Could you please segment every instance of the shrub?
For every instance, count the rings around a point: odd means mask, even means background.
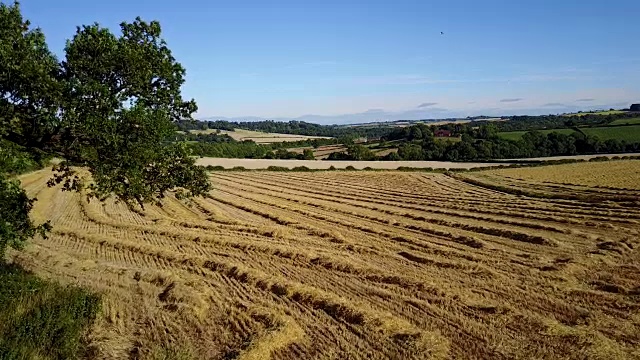
[[[308,172],[312,171],[311,169],[305,166],[297,166],[299,167],[295,167],[291,170],[294,171]]]
[[[274,171],[283,172],[290,171],[289,168],[280,166],[270,166],[266,168],[268,169],[266,170],[270,171]]]

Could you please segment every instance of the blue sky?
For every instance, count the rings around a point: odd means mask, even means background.
[[[96,22],[117,31],[119,22],[140,16],[146,20],[159,20],[163,27],[163,34],[175,56],[187,68],[187,82],[184,87],[185,96],[195,98],[199,106],[199,117],[232,117],[299,118],[322,122],[346,122],[408,118],[434,118],[485,114],[554,113],[567,110],[628,105],[631,101],[640,102],[640,21],[640,1],[634,0],[533,0],[511,1],[477,0],[299,1],[112,0],[108,1],[64,0],[23,0],[21,6],[26,17],[45,31],[51,49],[61,56],[65,41],[73,35],[76,26]]]

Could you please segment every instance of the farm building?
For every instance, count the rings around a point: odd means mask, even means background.
[[[441,129],[434,131],[434,136],[437,137],[450,137],[451,135],[451,131],[442,129]]]
[[[640,104],[632,104],[630,107],[630,111],[640,111]]]

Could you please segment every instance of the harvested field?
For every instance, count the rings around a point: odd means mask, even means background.
[[[625,359],[640,358],[640,191],[548,183],[556,197],[538,188],[543,179],[517,181],[519,193],[510,192],[512,180],[495,171],[454,175],[401,172],[328,172],[306,173],[252,172],[215,172],[210,175],[215,188],[207,197],[185,205],[169,195],[160,207],[152,206],[134,211],[114,202],[87,202],[84,196],[45,186],[51,172],[41,171],[20,178],[30,195],[39,197],[33,216],[39,221],[51,218],[54,229],[48,240],[34,239],[24,252],[12,253],[15,260],[41,275],[91,287],[105,295],[104,310],[90,339],[96,358],[329,359]],[[618,164],[614,162],[583,165],[594,166]],[[619,171],[618,176],[633,176]]]
[[[624,161],[587,163],[579,163],[558,165],[542,167],[501,169],[488,172],[486,173],[503,177],[512,178],[523,180],[558,183],[570,185],[581,185],[593,187],[604,186],[640,190],[640,160],[622,160]]]
[[[338,152],[344,152],[348,150],[344,145],[340,144],[335,144],[337,145],[333,145],[319,146],[318,148],[314,148],[310,146],[309,147],[291,148],[286,150],[297,153],[302,154],[305,149],[309,149],[313,151],[314,156],[316,160],[322,160],[327,158],[331,153]]]
[[[269,133],[240,129],[236,129],[233,131],[221,130],[220,133],[228,135],[237,141],[251,140],[259,144],[264,144],[286,142],[292,142],[311,139],[326,139],[326,137],[303,135],[273,133]],[[199,134],[197,133],[206,134],[216,133],[218,131],[214,129],[209,129],[207,130],[191,130],[192,133]]]

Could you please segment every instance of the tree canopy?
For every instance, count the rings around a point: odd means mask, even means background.
[[[61,61],[48,49],[43,31],[31,27],[28,20],[23,19],[18,2],[11,5],[0,4],[0,217],[0,257],[7,244],[18,244],[48,227],[31,224],[28,215],[33,202],[10,176],[16,173],[12,154],[19,153],[36,161],[50,155],[63,159],[49,185],[63,183],[65,190],[85,190],[89,196],[103,200],[112,194],[129,205],[142,204],[159,200],[170,190],[176,190],[178,196],[200,196],[210,189],[205,170],[197,166],[186,145],[172,141],[176,122],[191,119],[197,107],[193,100],[183,100],[181,93],[186,71],[176,60],[162,37],[160,24],[156,21],[146,22],[139,18],[130,23],[120,23],[121,34],[115,34],[97,24],[78,27],[72,39],[68,40],[64,50],[65,58]],[[92,176],[84,178],[78,174],[77,167],[86,168]]]

